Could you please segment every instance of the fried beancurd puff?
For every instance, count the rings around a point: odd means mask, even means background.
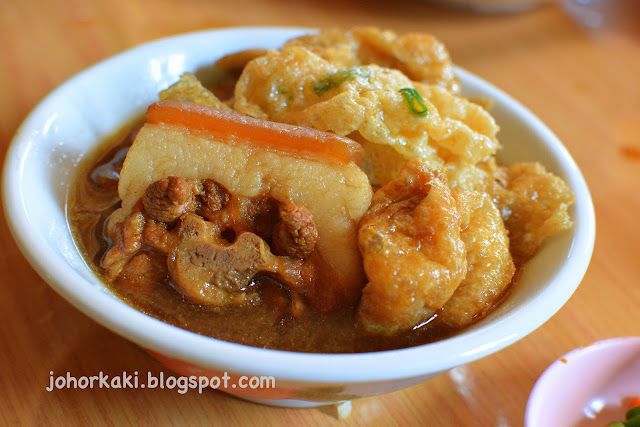
[[[430,34],[422,33],[410,33],[399,35],[391,31],[383,31],[374,27],[359,27],[348,31],[344,31],[337,29],[327,29],[315,34],[307,35],[296,38],[285,43],[284,47],[301,46],[306,48],[330,62],[338,64],[345,68],[360,65],[377,64],[381,66],[400,70],[412,80],[432,85],[438,85],[451,92],[458,93],[460,88],[449,53],[443,43]]]
[[[509,238],[500,214],[488,195],[473,191],[454,191],[453,195],[456,201],[458,210],[461,216],[461,237],[466,249],[467,270],[465,278],[437,315],[436,322],[458,329],[471,324],[494,307],[506,290],[512,279],[515,272],[515,267],[509,249]]]
[[[496,136],[498,128],[493,118],[483,108],[436,85],[428,85],[411,80],[400,71],[375,65],[357,66],[349,68],[329,61],[302,46],[292,46],[271,52],[248,63],[236,85],[234,109],[249,116],[303,126],[347,136],[361,143],[365,152],[362,167],[374,186],[383,185],[397,175],[406,161],[415,158],[428,162],[431,168],[447,170],[450,186],[455,186],[457,177],[463,175],[457,170],[474,168],[476,164],[495,154],[499,147]],[[427,114],[420,116],[413,113],[405,97],[400,89],[414,88],[424,101]]]
[[[212,92],[203,86],[194,74],[186,72],[182,75],[178,81],[165,90],[160,92],[158,96],[160,100],[182,101],[193,102],[197,104],[230,111],[232,109],[223,102]]]
[[[370,207],[361,220],[358,233],[358,241],[369,283],[365,286],[356,313],[356,322],[370,334],[391,335],[408,330],[428,320],[443,306],[464,279],[467,268],[465,244],[461,238],[461,218],[456,207],[456,203],[441,173],[431,169],[423,162],[416,160],[407,163],[397,178],[383,187],[374,194]]]
[[[498,168],[495,174],[496,178],[493,188],[489,189],[500,211],[511,240],[511,251],[516,265],[520,266],[533,257],[540,248],[546,238],[560,232],[570,229],[573,224],[567,211],[576,197],[564,181],[560,178],[549,172],[540,163],[516,163],[511,165]]]

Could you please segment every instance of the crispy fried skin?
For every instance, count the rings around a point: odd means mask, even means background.
[[[369,333],[390,335],[407,330],[427,320],[436,313],[451,296],[464,278],[466,271],[466,250],[460,235],[461,219],[452,196],[441,173],[429,169],[425,163],[413,159],[401,170],[400,175],[375,193],[370,208],[361,220],[358,239],[369,283],[363,289],[362,298],[357,308],[356,321]]]
[[[437,85],[430,85],[412,80],[400,71],[375,65],[363,65],[347,68],[343,64],[333,62],[302,46],[293,44],[278,51],[272,51],[248,63],[236,84],[234,109],[250,116],[303,126],[347,136],[360,142],[365,150],[362,166],[374,186],[383,185],[396,175],[407,160],[417,158],[427,162],[433,169],[446,169],[449,176],[449,184],[453,186],[459,170],[471,168],[496,152],[499,146],[496,136],[498,127],[488,112],[478,105],[456,95]],[[398,91],[403,88],[414,88],[423,99],[429,113],[420,117],[412,113],[403,94]]]
[[[460,88],[449,53],[444,45],[432,35],[425,33],[408,33],[399,35],[391,31],[383,31],[374,27],[358,27],[348,31],[344,31],[337,29],[326,29],[316,34],[302,36],[289,41],[282,47],[302,46],[331,62],[339,64],[345,68],[362,65],[376,64],[388,68],[398,69],[408,76],[412,80],[428,84],[440,86],[451,92],[457,93]]]
[[[549,172],[540,163],[516,163],[508,166],[501,167],[497,170],[495,183],[490,190],[502,216],[510,238],[512,255],[517,266],[521,266],[535,255],[542,245],[545,239],[555,234],[569,229],[573,224],[567,212],[575,197],[565,182],[560,178]]]
[[[467,326],[480,318],[497,303],[510,283],[515,272],[515,267],[509,249],[509,239],[500,214],[488,195],[473,191],[454,191],[453,195],[462,218],[461,225],[461,237],[466,249],[467,270],[463,281],[438,313],[436,321],[456,329]]]

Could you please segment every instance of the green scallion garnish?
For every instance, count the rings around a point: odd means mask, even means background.
[[[428,110],[421,96],[415,89],[411,88],[403,88],[398,91],[404,95],[410,108],[413,113],[419,116],[423,116],[427,114]]]
[[[339,70],[318,80],[313,84],[313,88],[317,95],[321,95],[333,88],[337,87],[344,82],[358,77],[369,78],[370,73],[366,70],[356,67]]]

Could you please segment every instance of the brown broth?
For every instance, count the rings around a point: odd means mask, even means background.
[[[303,352],[336,353],[369,352],[410,347],[438,340],[451,335],[452,331],[440,329],[427,324],[406,333],[391,337],[369,336],[355,326],[353,319],[355,307],[340,313],[329,315],[309,309],[303,318],[292,318],[264,300],[239,307],[207,307],[189,302],[171,285],[168,275],[149,289],[137,286],[133,281],[118,280],[108,283],[99,262],[110,245],[104,233],[104,228],[109,216],[120,204],[117,192],[117,183],[119,168],[128,148],[132,142],[138,125],[132,125],[101,144],[98,152],[88,158],[81,167],[72,191],[69,195],[69,222],[77,242],[87,261],[110,289],[126,303],[146,314],[178,327],[204,335],[224,340],[258,347]],[[167,267],[159,265],[167,259],[155,256],[150,257],[163,269]]]

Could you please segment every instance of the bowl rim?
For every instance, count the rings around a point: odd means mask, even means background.
[[[263,36],[286,33],[292,36],[314,29],[294,27],[231,27],[193,32],[163,38],[141,44],[97,63],[70,78],[51,92],[28,114],[12,140],[6,155],[3,171],[2,197],[5,216],[17,245],[36,271],[52,288],[78,309],[105,327],[145,348],[204,367],[255,375],[270,375],[281,380],[314,382],[328,384],[385,381],[445,371],[480,358],[504,348],[534,331],[559,310],[575,291],[586,271],[593,249],[595,237],[595,217],[592,199],[582,174],[567,150],[549,128],[519,102],[486,81],[459,67],[455,71],[461,79],[469,82],[522,118],[533,131],[540,135],[540,140],[560,159],[570,185],[576,195],[575,210],[579,218],[574,218],[575,236],[567,258],[557,274],[535,300],[518,310],[519,321],[514,323],[511,313],[489,327],[480,327],[437,342],[398,350],[351,354],[316,354],[264,349],[214,339],[181,329],[146,315],[108,294],[86,286],[86,281],[69,267],[56,264],[38,244],[40,236],[29,228],[24,216],[27,211],[23,199],[20,182],[25,172],[22,155],[30,141],[28,130],[39,124],[45,112],[78,81],[89,77],[103,66],[120,62],[126,56],[139,55],[167,44],[187,43],[194,38],[244,35]],[[444,360],[434,357],[446,351],[451,355]],[[500,337],[491,332],[497,328],[503,328]],[[245,366],[245,360],[253,360],[251,366]]]

